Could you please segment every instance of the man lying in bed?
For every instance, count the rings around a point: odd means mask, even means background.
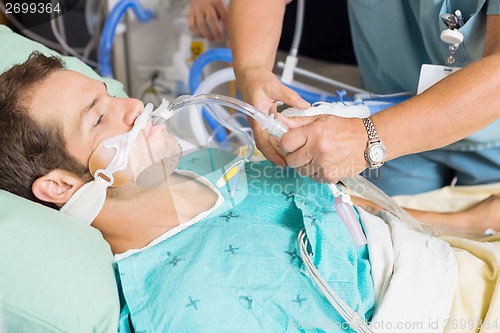
[[[338,323],[343,321],[304,272],[297,245],[298,232],[305,226],[302,216],[308,216],[306,227],[317,257],[327,256],[315,263],[322,265],[321,273],[343,300],[359,313],[363,319],[369,319],[375,303],[367,247],[355,248],[344,226],[329,203],[333,202],[327,188],[303,179],[283,177],[264,177],[269,164],[248,165],[245,178],[255,187],[239,205],[233,205],[231,201],[239,201],[237,192],[234,199],[223,189],[217,191],[215,186],[174,172],[180,154],[174,139],[167,137],[170,147],[171,164],[169,181],[175,207],[166,207],[165,201],[158,197],[155,189],[142,190],[131,184],[113,190],[92,226],[99,229],[116,254],[143,247],[166,233],[171,237],[148,250],[120,261],[119,269],[126,299],[136,331],[204,331],[226,331],[273,332],[293,326],[294,322],[319,321],[327,317]],[[115,98],[107,94],[105,84],[75,72],[64,70],[58,59],[35,54],[25,63],[9,70],[0,78],[1,164],[0,188],[56,208],[67,202],[74,192],[91,178],[87,167],[91,154],[104,139],[130,130],[144,106],[139,100]],[[228,158],[215,156],[218,152],[200,151],[197,156],[187,156],[179,166],[203,175],[211,182],[216,182],[222,174],[219,168],[206,170],[204,154],[210,154],[216,162]],[[136,273],[135,280],[153,287],[156,301],[140,298],[135,292],[138,287],[127,281]],[[162,319],[153,327],[140,327],[141,316]],[[165,295],[170,295],[168,304],[162,300]],[[265,183],[272,191],[263,192]],[[122,195],[126,191],[135,195]]]
[[[166,152],[153,147],[154,153],[169,160],[168,181],[153,188],[141,189],[133,183],[109,191],[104,208],[91,225],[100,230],[119,259],[118,268],[126,305],[123,311],[122,329],[126,330],[130,321],[136,331],[237,332],[259,332],[297,331],[308,325],[324,325],[327,319],[332,331],[348,327],[315,285],[304,269],[297,244],[297,237],[301,229],[306,229],[315,265],[333,290],[365,320],[370,320],[374,307],[376,290],[372,278],[367,246],[356,248],[332,205],[333,199],[327,187],[295,176],[292,170],[283,172],[266,162],[248,164],[241,187],[247,190],[231,196],[227,188],[218,189],[214,184],[223,176],[222,167],[232,160],[222,152],[202,150],[179,160],[180,152],[174,138],[167,136],[161,139],[167,144]],[[66,203],[79,188],[92,178],[87,167],[92,152],[105,139],[130,130],[144,107],[139,100],[109,97],[102,82],[90,79],[78,73],[65,70],[59,59],[33,54],[25,64],[15,66],[0,77],[0,188],[56,208]],[[167,188],[170,197],[162,200],[159,189]],[[192,173],[175,171],[176,166]]]

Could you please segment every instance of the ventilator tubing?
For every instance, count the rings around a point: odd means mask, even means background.
[[[227,96],[215,94],[199,94],[188,96],[187,95],[178,97],[173,103],[166,105],[169,106],[161,110],[157,110],[152,114],[155,118],[154,123],[158,123],[162,118],[166,120],[179,111],[191,105],[205,105],[216,104],[233,108],[247,115],[260,122],[267,129],[271,129],[277,135],[281,135],[286,132],[287,128],[284,124],[274,119],[274,116],[268,116],[264,113],[258,110],[249,104],[237,99]],[[216,113],[215,117],[220,118]]]
[[[153,123],[157,124],[168,119],[178,112],[192,105],[221,105],[229,107],[244,113],[262,124],[262,129],[268,130],[270,134],[278,138],[288,131],[288,127],[275,118],[274,114],[268,115],[258,110],[249,104],[231,97],[215,94],[199,94],[178,97],[173,103],[164,102],[158,109],[153,112]],[[342,181],[346,187],[374,202],[395,215],[403,222],[415,230],[423,231],[423,227],[391,198],[367,180],[360,176],[356,176]],[[357,246],[366,244],[366,240],[353,211],[352,204],[338,188],[332,184],[331,189],[335,198],[340,197],[337,201],[338,210],[341,217]],[[360,105],[337,105],[329,106],[325,104],[312,107],[308,110],[336,113],[340,116],[346,116],[346,110],[359,111],[358,116],[373,112]],[[244,159],[247,162],[254,153],[254,144],[247,134],[229,124],[221,118],[213,108],[207,107],[213,117],[226,127],[245,138],[249,143],[249,149]]]
[[[160,107],[153,112],[153,123],[156,124],[167,120],[178,112],[192,105],[204,105],[215,119],[224,126],[245,140],[248,144],[249,149],[244,159],[248,161],[253,154],[255,149],[253,141],[248,134],[233,126],[223,119],[220,116],[211,105],[220,105],[232,108],[241,112],[249,116],[258,121],[262,124],[263,129],[267,129],[271,134],[279,138],[289,129],[278,120],[274,119],[274,115],[268,115],[258,110],[249,104],[237,99],[227,96],[215,94],[199,94],[197,95],[187,95],[178,97],[174,102],[170,103],[164,101]]]
[[[356,175],[356,176],[344,179],[341,182],[349,189],[359,194],[377,204],[387,211],[391,213],[397,217],[409,227],[417,231],[423,232],[424,230],[421,224],[407,212],[395,201],[372,183],[360,175]]]

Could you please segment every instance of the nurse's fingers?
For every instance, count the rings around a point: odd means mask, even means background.
[[[303,146],[307,143],[309,136],[310,130],[307,125],[315,121],[317,117],[299,117],[289,118],[285,120],[285,117],[280,117],[280,119],[289,129],[287,133],[285,133],[281,139],[280,144],[285,153],[290,153],[295,151]]]

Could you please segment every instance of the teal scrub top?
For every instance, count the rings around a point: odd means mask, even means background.
[[[465,36],[455,55],[456,60],[453,66],[462,67],[481,58],[484,46],[486,22],[486,15],[500,14],[500,0],[349,0],[348,7],[354,48],[362,76],[362,82],[365,89],[371,92],[384,94],[402,92],[411,92],[416,93],[422,64],[446,65],[446,60],[449,55],[448,44],[440,40],[440,33],[448,27],[441,19],[442,14],[454,12],[460,10],[465,21],[464,25],[458,30]],[[448,148],[459,150],[473,150],[500,147],[500,119],[484,129]]]
[[[406,91],[416,92],[417,88],[421,65],[426,64],[445,65],[448,54],[448,44],[440,40],[440,33],[447,28],[441,19],[441,14],[452,13],[458,9],[462,12],[466,24],[458,30],[464,35],[464,40],[457,50],[455,66],[462,67],[481,58],[484,45],[486,14],[500,14],[500,0],[481,0],[477,1],[469,0],[427,0],[421,1],[397,0],[349,0],[349,16],[353,38],[353,43],[361,72],[364,87],[371,92],[380,93],[394,93]]]

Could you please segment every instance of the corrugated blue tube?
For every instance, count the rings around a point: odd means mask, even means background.
[[[149,10],[144,9],[140,3],[136,0],[122,0],[116,4],[109,14],[104,25],[99,47],[98,58],[100,75],[104,77],[112,77],[111,56],[111,51],[115,34],[116,27],[129,7],[133,10],[137,18],[142,22],[148,22],[153,16],[153,12]]]

